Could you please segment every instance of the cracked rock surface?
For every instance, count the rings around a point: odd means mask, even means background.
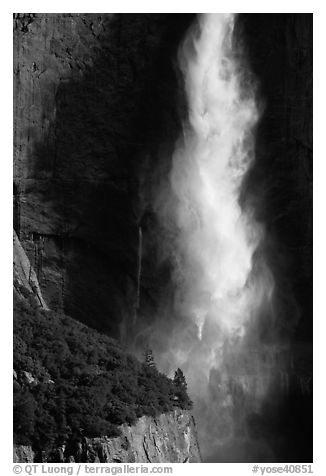
[[[167,413],[154,418],[145,416],[139,419],[135,425],[131,426],[124,425],[120,426],[121,436],[114,438],[103,437],[99,438],[87,438],[73,450],[64,448],[58,448],[56,462],[77,462],[116,463],[134,462],[141,463],[192,463],[201,462],[201,457],[197,439],[197,435],[193,416],[187,411],[178,409],[173,412]],[[30,447],[22,446],[14,446],[14,462],[33,462],[35,456]]]

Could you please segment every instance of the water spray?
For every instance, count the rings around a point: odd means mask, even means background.
[[[157,195],[157,212],[166,231],[167,251],[174,265],[173,282],[175,288],[173,310],[176,319],[165,346],[159,357],[161,367],[167,370],[181,366],[187,376],[191,396],[194,400],[202,446],[208,453],[235,437],[235,433],[240,431],[242,416],[236,415],[240,396],[244,406],[249,405],[250,411],[257,410],[270,385],[271,365],[265,365],[261,348],[253,330],[262,312],[268,308],[273,292],[273,277],[261,255],[257,259],[257,252],[264,236],[264,227],[255,220],[253,209],[241,206],[240,197],[244,179],[255,158],[255,129],[259,116],[254,84],[234,42],[235,15],[231,14],[207,14],[199,17],[198,23],[189,33],[179,51],[179,63],[183,76],[188,108],[188,118],[174,153],[169,183],[164,185]],[[160,327],[152,336],[152,340],[162,341],[164,333]]]

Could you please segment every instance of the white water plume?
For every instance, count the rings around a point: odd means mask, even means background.
[[[270,301],[273,289],[273,278],[263,260],[254,257],[263,237],[263,228],[255,220],[253,210],[240,206],[240,193],[244,178],[254,159],[254,131],[259,115],[254,88],[234,46],[233,32],[235,19],[233,14],[210,14],[200,16],[198,26],[189,33],[179,52],[179,62],[183,75],[188,107],[189,121],[174,153],[169,185],[158,194],[157,210],[166,233],[165,244],[174,264],[174,298],[172,306],[162,311],[161,322],[172,310],[177,320],[171,325],[159,326],[151,336],[153,347],[159,348],[157,353],[160,366],[166,370],[180,366],[186,373],[191,395],[194,400],[203,447],[208,445],[207,454],[218,444],[235,435],[235,406],[230,388],[230,380],[235,381],[245,394],[253,397],[250,404],[254,407],[267,391],[271,369],[263,363],[262,352],[252,330],[260,314]],[[168,344],[161,345],[165,333]]]
[[[239,198],[241,182],[253,158],[253,128],[259,116],[252,91],[241,91],[241,73],[232,54],[233,15],[209,15],[201,18],[200,38],[193,43],[194,53],[190,51],[190,45],[186,43],[180,55],[189,107],[190,128],[186,131],[183,147],[175,153],[171,178],[172,188],[176,198],[176,223],[179,232],[178,243],[181,252],[179,273],[186,277],[184,298],[201,335],[203,324],[208,318],[218,322],[222,332],[242,336],[244,332],[244,326],[252,314],[252,307],[257,304],[257,287],[249,280],[252,267],[252,257],[260,238],[260,228],[252,222],[251,217],[243,214],[240,207]]]

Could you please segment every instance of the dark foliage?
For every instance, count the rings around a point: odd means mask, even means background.
[[[153,354],[152,350],[149,347],[145,350],[144,354],[145,362],[149,367],[155,367],[155,363]]]
[[[187,386],[186,379],[181,369],[179,368],[178,368],[175,373],[174,379],[173,380],[175,395],[175,399],[182,408],[188,409],[192,408],[192,402],[189,397],[187,393]]]
[[[126,423],[130,425],[143,415],[153,416],[173,410],[176,406],[189,409],[189,398],[185,395],[186,386],[182,388],[157,370],[155,366],[140,362],[126,352],[116,341],[89,328],[69,317],[50,311],[44,311],[34,306],[27,301],[17,301],[14,307],[14,367],[17,373],[17,379],[14,383],[14,432],[15,442],[19,444],[31,444],[36,451],[48,450],[64,443],[102,435],[115,436],[119,434],[118,425]]]

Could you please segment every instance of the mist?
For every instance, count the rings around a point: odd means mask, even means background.
[[[186,95],[188,116],[183,125],[183,132],[176,145],[169,175],[162,175],[159,185],[155,189],[155,211],[160,224],[159,249],[159,261],[169,261],[172,269],[170,281],[161,293],[159,309],[151,322],[137,332],[136,341],[145,340],[154,350],[158,368],[172,376],[177,366],[183,370],[187,378],[189,393],[193,401],[201,449],[205,461],[272,461],[274,456],[269,444],[251,429],[261,425],[259,418],[262,404],[273,390],[276,376],[279,386],[285,390],[288,385],[286,369],[288,356],[286,351],[273,336],[267,342],[262,340],[260,330],[263,325],[273,327],[274,311],[274,278],[264,254],[265,233],[264,224],[256,220],[255,206],[259,203],[259,197],[251,196],[244,188],[246,177],[255,160],[255,131],[260,115],[260,104],[255,80],[246,62],[241,43],[234,35],[236,16],[231,14],[209,14],[199,16],[178,50],[178,66],[182,74],[182,87]]]

